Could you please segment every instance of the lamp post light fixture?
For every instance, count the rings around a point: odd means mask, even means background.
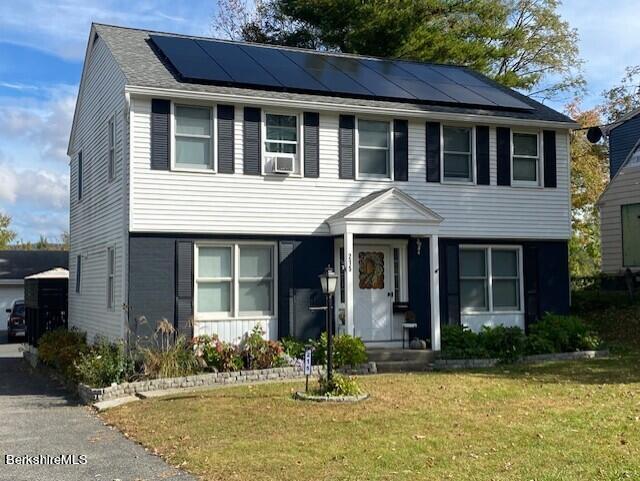
[[[336,288],[338,276],[333,270],[331,266],[327,266],[322,274],[319,275],[321,286],[326,299],[326,317],[327,339],[327,384],[330,390],[333,383],[333,314],[332,301]]]

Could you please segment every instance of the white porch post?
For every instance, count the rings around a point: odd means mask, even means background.
[[[347,229],[344,234],[344,251],[345,273],[344,277],[345,287],[345,302],[346,332],[351,335],[355,335],[354,322],[354,289],[353,266],[353,234]]]
[[[430,275],[431,319],[431,349],[438,352],[441,348],[440,324],[439,285],[439,268],[438,235],[432,235],[430,239],[429,251],[430,253]]]

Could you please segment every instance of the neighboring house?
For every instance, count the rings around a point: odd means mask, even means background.
[[[7,308],[11,307],[13,300],[24,299],[24,277],[57,267],[68,268],[68,252],[64,251],[24,250],[0,250],[0,331],[7,329]]]
[[[404,315],[400,306],[407,303],[418,324],[416,334],[440,348],[440,325],[463,323],[477,330],[486,323],[525,327],[547,311],[566,313],[569,307],[568,242],[570,235],[569,130],[576,126],[569,118],[465,68],[376,59],[197,38],[102,25],[92,25],[69,146],[71,173],[71,235],[70,323],[93,335],[122,338],[129,331],[148,336],[159,319],[168,318],[183,335],[214,333],[233,341],[260,323],[269,339],[290,335],[305,338],[318,335],[324,326],[324,313],[308,309],[323,303],[318,276],[328,264],[341,273],[336,299],[337,329],[381,346],[400,345]]]
[[[611,180],[598,202],[601,220],[602,273],[619,275],[628,268],[635,272],[640,272],[640,108],[626,115],[617,122],[602,128],[608,137]]]

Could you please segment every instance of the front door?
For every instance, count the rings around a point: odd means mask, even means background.
[[[392,337],[392,311],[393,291],[392,284],[393,276],[391,271],[392,267],[392,262],[390,258],[390,248],[386,246],[370,245],[354,245],[356,265],[354,272],[354,302],[355,332],[356,336],[360,337],[365,341],[389,341]]]

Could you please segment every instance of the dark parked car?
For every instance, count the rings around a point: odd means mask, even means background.
[[[20,299],[13,302],[12,307],[7,309],[7,313],[9,314],[8,323],[8,342],[14,342],[19,339],[26,339],[25,306],[24,300]]]

